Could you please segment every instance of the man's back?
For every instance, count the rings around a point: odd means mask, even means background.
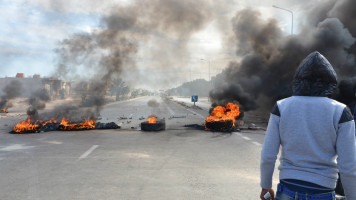
[[[350,114],[345,105],[325,97],[295,96],[277,102],[278,107],[280,114],[280,124],[279,128],[280,136],[280,141],[283,149],[280,159],[281,164],[279,165],[281,179],[300,179],[330,188],[335,188],[337,177],[337,166],[336,157],[337,151],[336,146],[339,127],[344,123],[352,120],[352,116],[345,116]]]
[[[261,154],[261,185],[262,189],[260,197],[262,200],[264,195],[267,191],[273,193],[272,186],[272,177],[275,163],[280,146],[282,146],[279,169],[280,171],[280,183],[277,192],[277,197],[283,193],[283,188],[289,188],[282,185],[287,183],[291,192],[304,192],[304,194],[316,194],[315,199],[319,198],[323,193],[325,188],[330,198],[336,185],[338,169],[339,170],[342,183],[344,187],[347,199],[356,199],[356,154],[355,127],[352,115],[349,109],[343,104],[329,98],[333,93],[337,86],[337,75],[333,68],[327,59],[318,52],[313,52],[306,57],[300,64],[295,73],[292,84],[293,96],[279,101],[274,106],[271,114],[266,133],[265,140]],[[286,191],[285,195],[292,195]]]

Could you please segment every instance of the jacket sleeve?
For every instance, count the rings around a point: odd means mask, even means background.
[[[277,104],[274,107],[269,120],[264,142],[261,154],[260,172],[261,180],[260,186],[265,189],[270,189],[272,186],[272,179],[276,161],[279,150],[280,144],[279,126],[280,116]]]
[[[341,123],[339,123],[338,128],[336,147],[337,152],[338,156],[337,160],[340,176],[345,193],[347,199],[356,199],[356,150],[355,131],[355,127],[354,120],[352,120],[352,115],[349,109],[345,109],[343,114],[340,120]]]

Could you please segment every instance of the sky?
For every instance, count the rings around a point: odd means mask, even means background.
[[[75,0],[0,0],[0,45],[0,77],[13,77],[20,72],[28,76],[39,74],[43,77],[48,77],[54,75],[58,58],[54,51],[60,42],[74,34],[83,33],[89,33],[100,28],[100,21],[102,16],[109,12],[113,5],[127,6],[134,2],[130,0],[119,0],[101,1],[89,0],[85,1]],[[225,47],[222,34],[218,29],[220,21],[213,20],[189,38],[187,45],[190,55],[179,59],[182,65],[189,66],[178,72],[169,68],[155,68],[156,62],[146,54],[151,48],[149,44],[142,45],[136,59],[137,68],[134,72],[144,80],[152,80],[144,72],[148,69],[154,73],[178,76],[178,78],[165,86],[169,87],[198,78],[208,79],[222,71],[229,61],[239,59],[235,54],[235,50]],[[236,11],[245,7],[252,7],[259,10],[265,18],[276,18],[285,35],[290,34],[291,24],[291,13],[271,7],[275,5],[291,9],[295,12],[294,21],[294,32],[298,33],[298,23],[302,23],[303,17],[302,9],[308,1],[291,0],[287,1],[273,0],[262,1],[252,0],[248,1],[224,0],[227,8],[221,15],[228,15],[224,23],[228,24]],[[153,87],[162,83],[150,81],[148,85]],[[130,74],[131,70],[127,70],[125,74]]]

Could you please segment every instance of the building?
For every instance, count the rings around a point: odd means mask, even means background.
[[[14,80],[19,81],[22,85],[22,92],[21,90],[22,95],[19,97],[29,97],[35,92],[42,89],[45,89],[48,93],[52,99],[56,99],[61,98],[67,96],[71,96],[72,92],[72,82],[70,81],[65,81],[53,78],[41,78],[40,75],[35,75],[32,77],[28,78],[27,79],[23,73],[17,73],[16,77],[10,77],[0,78],[0,96],[3,96],[3,88],[4,88]]]

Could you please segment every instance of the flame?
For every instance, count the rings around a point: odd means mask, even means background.
[[[205,126],[207,122],[222,121],[231,120],[234,122],[236,118],[240,115],[239,107],[237,104],[231,103],[227,103],[225,107],[222,106],[218,106],[214,108],[210,115],[210,116],[205,119]]]
[[[148,118],[148,123],[157,123],[157,118],[153,116],[152,116]]]
[[[43,127],[47,125],[48,124],[53,123],[57,123],[57,121],[56,120],[52,118],[52,119],[42,123],[42,125]],[[42,121],[41,120],[41,122],[42,122]]]
[[[31,121],[31,117],[30,115],[27,119],[19,123],[13,128],[13,132],[19,133],[38,132],[44,127],[48,124],[54,123],[58,123],[55,119],[47,120],[49,121],[38,120],[34,122]],[[64,131],[73,130],[85,130],[94,129],[96,124],[95,120],[90,120],[84,119],[84,121],[80,123],[74,123],[72,124],[69,119],[63,117],[59,127],[59,130],[66,130]]]
[[[63,117],[61,122],[60,125],[59,129],[62,130],[85,130],[94,129],[95,127],[96,122],[93,120],[87,120],[85,117],[83,122],[75,124],[76,123],[72,124],[71,121],[67,118]]]
[[[5,107],[4,109],[0,109],[0,111],[2,111],[4,113],[8,113],[7,109]]]
[[[33,123],[31,122],[31,118],[30,115],[27,119],[17,124],[13,129],[14,132],[19,133],[30,132],[34,132],[39,131],[40,127],[40,121],[37,121]]]

